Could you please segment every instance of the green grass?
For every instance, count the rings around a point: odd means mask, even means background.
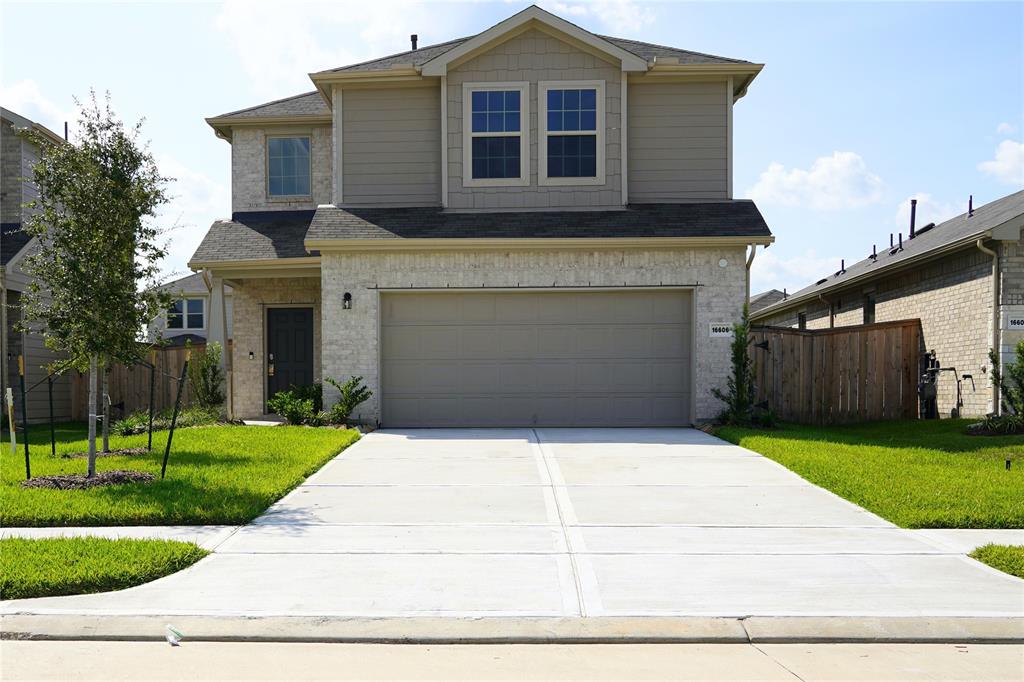
[[[4,526],[51,526],[240,524],[251,520],[359,437],[355,430],[319,429],[292,427],[211,426],[175,430],[165,481],[77,490],[26,489],[19,486],[25,475],[22,445],[13,455],[6,440],[0,449],[0,523]],[[87,448],[85,425],[68,424],[57,427],[57,458],[51,457],[48,426],[33,427],[29,433],[32,475],[86,473],[87,460],[61,458],[61,453],[84,452]],[[155,433],[152,454],[129,457],[98,457],[97,470],[127,469],[150,472],[159,477],[162,455],[168,432]],[[111,449],[146,446],[144,435],[111,438]]]
[[[919,421],[915,420],[828,427],[786,425],[769,431],[729,427],[718,428],[716,435],[773,459],[810,481],[905,528],[1024,528],[1024,436],[968,436],[962,432],[969,420]],[[1014,460],[1010,471],[1005,470],[1006,459]]]
[[[183,569],[209,553],[192,543],[158,540],[86,538],[54,538],[36,539],[8,538],[0,540],[0,599],[13,599],[80,594],[118,590],[148,582]]]
[[[1024,545],[1002,545],[988,544],[975,550],[970,556],[996,569],[1017,577],[1024,578]]]

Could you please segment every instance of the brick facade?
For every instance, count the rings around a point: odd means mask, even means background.
[[[474,252],[323,254],[321,267],[324,290],[334,293],[324,299],[322,309],[325,332],[322,349],[324,374],[340,379],[361,374],[375,396],[361,408],[358,418],[373,423],[379,419],[379,293],[374,287],[486,287],[549,286],[612,287],[624,285],[699,284],[694,291],[696,342],[695,352],[694,401],[697,420],[705,420],[716,416],[722,406],[711,394],[712,387],[723,387],[730,368],[730,338],[709,338],[710,323],[733,323],[739,319],[746,288],[745,252],[743,247],[717,249],[488,251]],[[342,292],[353,293],[352,309],[342,310]],[[244,307],[238,299],[235,310],[244,315]],[[241,342],[235,348],[242,354],[248,352]],[[242,327],[236,319],[236,339]],[[329,390],[325,393],[325,402],[331,402]],[[727,267],[720,267],[719,260],[724,259]]]
[[[307,127],[285,126],[272,127],[239,127],[233,131],[232,144],[232,211],[313,210],[319,204],[331,203],[332,197],[332,132],[330,126]],[[267,150],[266,141],[267,135],[310,135],[311,157],[311,198],[301,200],[282,200],[269,198],[267,192],[266,158]]]

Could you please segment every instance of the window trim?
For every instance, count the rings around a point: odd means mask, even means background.
[[[183,302],[182,311],[182,326],[177,328],[173,328],[169,326],[169,311],[165,312],[164,317],[164,326],[165,330],[177,332],[183,332],[199,330],[205,330],[207,319],[207,307],[206,298],[201,296],[180,296],[172,299],[172,304],[179,301]],[[201,302],[202,306],[202,316],[203,324],[199,327],[192,327],[188,326],[188,309],[187,302],[191,300],[197,300]]]
[[[266,134],[264,143],[265,157],[265,190],[268,202],[279,201],[283,202],[301,200],[308,200],[312,199],[313,185],[313,137],[312,132],[302,131],[304,132]],[[270,174],[269,143],[271,139],[293,139],[296,138],[307,138],[309,142],[309,168],[310,192],[306,194],[284,195],[273,195],[270,190]]]
[[[590,81],[538,81],[538,186],[602,186],[606,184],[606,100],[604,79]],[[547,139],[549,135],[589,135],[590,131],[547,131],[547,91],[560,89],[596,89],[596,176],[592,178],[584,177],[547,177]]]
[[[463,100],[462,131],[463,165],[462,182],[464,187],[521,187],[530,185],[530,124],[530,83],[525,81],[517,82],[463,82],[462,96]],[[520,176],[516,178],[472,178],[472,141],[474,137],[512,137],[507,133],[472,133],[472,91],[510,91],[516,90],[520,92],[520,130],[518,134],[520,138]]]

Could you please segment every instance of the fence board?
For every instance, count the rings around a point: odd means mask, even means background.
[[[885,419],[914,418],[918,415],[917,379],[920,359],[920,320],[900,321],[817,330],[801,330],[789,328],[758,326],[751,329],[753,343],[768,343],[768,349],[753,347],[753,378],[756,402],[765,404],[782,420],[803,423],[828,424]]]

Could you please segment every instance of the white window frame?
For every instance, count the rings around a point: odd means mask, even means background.
[[[462,144],[463,148],[463,187],[518,187],[530,185],[529,126],[530,82],[468,82],[463,84],[463,126]],[[521,104],[520,119],[520,131],[516,133],[472,133],[472,91],[519,91]],[[516,135],[520,136],[520,176],[516,178],[472,178],[472,140],[476,137],[511,137]]]
[[[207,305],[205,297],[191,296],[183,296],[174,299],[171,303],[179,301],[183,302],[182,309],[182,327],[178,328],[173,328],[169,326],[169,312],[165,313],[164,320],[164,325],[166,330],[177,332],[181,332],[206,329],[207,313]],[[203,324],[199,327],[192,327],[188,326],[188,307],[187,303],[191,300],[197,300],[201,302],[202,306],[202,314]]]
[[[538,185],[543,186],[589,186],[604,185],[606,181],[606,143],[605,139],[606,127],[606,100],[604,79],[590,81],[538,81],[538,127],[539,133],[538,156]],[[587,135],[596,134],[596,176],[579,178],[569,177],[547,177],[547,139],[549,134],[557,136],[568,135]],[[562,89],[596,89],[596,131],[547,131],[547,91]]]
[[[286,201],[307,200],[312,197],[313,187],[313,137],[311,132],[297,132],[293,133],[280,133],[266,134],[265,139],[265,190],[268,201]],[[310,192],[306,194],[284,195],[273,195],[270,190],[270,168],[269,148],[271,139],[293,139],[296,138],[306,138],[309,142],[309,157],[308,162],[309,168]]]

